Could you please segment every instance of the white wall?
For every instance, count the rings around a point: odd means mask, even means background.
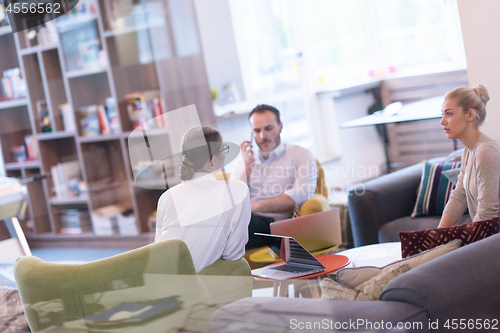
[[[348,187],[354,185],[359,182],[379,176],[384,173],[385,159],[382,140],[378,135],[374,126],[365,126],[350,128],[338,129],[339,143],[341,153],[341,157],[330,162],[322,163],[325,171],[326,182],[330,188],[334,186],[343,186]],[[338,125],[351,120],[366,116],[369,106],[373,104],[374,100],[372,95],[363,92],[346,95],[348,96],[334,98],[334,110],[330,110],[335,113],[336,120]]]
[[[195,0],[194,3],[197,17],[198,25],[208,79],[210,87],[217,89],[220,95],[225,84],[233,83],[237,86],[241,99],[245,99],[243,84],[231,16],[229,4],[229,0]]]
[[[481,129],[488,135],[500,141],[500,132],[498,129],[500,122],[500,0],[458,0],[458,6],[460,17],[467,61],[469,81],[470,85],[474,86],[480,83],[484,85],[488,88],[491,99],[487,106],[488,113],[487,120]]]

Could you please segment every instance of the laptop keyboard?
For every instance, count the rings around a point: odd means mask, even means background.
[[[317,270],[314,268],[300,267],[292,265],[291,265],[286,264],[275,267],[269,267],[273,269],[287,272],[300,273]]]

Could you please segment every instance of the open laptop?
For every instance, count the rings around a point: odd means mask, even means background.
[[[305,216],[276,222],[270,224],[270,228],[271,234],[292,237],[310,252],[324,249],[341,244],[341,230],[339,208],[334,208],[330,210]]]
[[[264,241],[285,263],[274,265],[252,270],[252,275],[259,277],[278,280],[290,279],[324,271],[326,268],[308,251],[298,242],[292,237],[255,233],[255,235],[262,236]]]

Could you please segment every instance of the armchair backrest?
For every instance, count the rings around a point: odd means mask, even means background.
[[[65,322],[75,321],[125,302],[138,302],[163,298],[175,295],[180,297],[184,306],[208,299],[208,292],[196,274],[190,253],[185,243],[180,240],[169,240],[148,245],[119,255],[85,264],[61,264],[47,263],[35,257],[19,257],[14,266],[14,274],[28,321],[34,333],[52,325],[60,325]]]

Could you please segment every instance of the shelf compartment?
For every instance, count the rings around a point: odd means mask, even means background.
[[[52,190],[54,182],[51,171],[51,168],[58,165],[58,164],[73,161],[79,161],[76,146],[76,141],[74,137],[66,137],[64,138],[60,138],[49,140],[45,140],[39,141],[40,154],[42,157],[43,167],[46,177],[46,182],[49,198],[53,198],[56,194]],[[83,167],[79,164],[80,173]]]
[[[34,222],[35,232],[38,233],[50,232],[51,226],[49,214],[46,201],[45,192],[43,185],[43,181],[31,181],[26,184],[28,191],[28,195],[29,209],[31,213],[31,218]],[[39,168],[29,168],[31,169],[25,170],[25,174],[27,177],[41,174]]]
[[[155,90],[159,90],[159,83],[155,65],[152,46],[148,30],[142,30],[118,35],[113,38],[106,39],[107,46],[110,62],[111,71],[115,85],[116,93],[122,126],[123,130],[132,130],[127,111],[125,96],[127,94]]]
[[[140,222],[140,227],[143,232],[149,232],[148,219],[152,212],[157,210],[158,201],[161,196],[166,190],[148,190],[139,188],[135,188],[134,194],[137,204],[138,210],[137,215]]]
[[[1,111],[0,132],[0,136],[1,150],[3,154],[3,160],[5,164],[12,163],[17,163],[18,161],[14,160],[11,154],[11,146],[19,146],[23,145],[25,135],[32,135],[30,118],[27,106],[18,107],[5,109]]]
[[[72,98],[75,115],[76,126],[78,130],[78,135],[82,134],[80,121],[81,117],[80,108],[93,105],[106,105],[106,98],[110,97],[111,95],[110,87],[107,73],[99,73],[91,75],[73,78],[69,80],[69,84]]]
[[[16,45],[14,39],[14,34],[5,34],[0,36],[0,60],[1,58],[0,65],[0,73],[3,73],[3,71],[8,69],[15,68],[19,67],[19,63],[18,58],[16,51]]]
[[[68,103],[61,65],[58,50],[54,49],[55,50],[46,50],[41,53],[48,88],[48,96],[51,102],[51,112],[53,116],[55,130],[60,131],[67,130],[64,126],[62,117],[59,106]],[[76,128],[75,123],[72,128]]]
[[[105,206],[118,204],[127,209],[132,207],[131,195],[128,183],[122,150],[121,141],[117,139],[108,141],[92,142],[81,143],[81,146],[87,183],[87,189],[90,200],[91,206],[94,210]]]

